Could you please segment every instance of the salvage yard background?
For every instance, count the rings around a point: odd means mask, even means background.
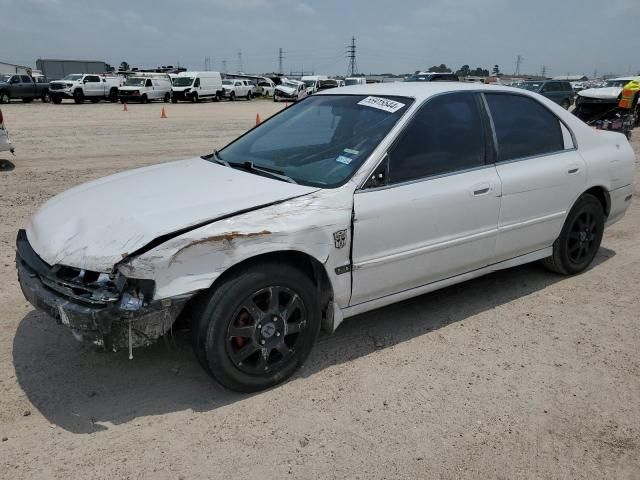
[[[290,382],[269,391],[247,396],[227,392],[212,382],[196,362],[184,333],[149,348],[135,351],[133,362],[125,354],[98,354],[76,342],[68,331],[32,308],[21,296],[14,267],[15,234],[45,200],[69,187],[122,170],[211,152],[252,126],[257,112],[264,119],[284,106],[265,101],[167,105],[167,119],[159,119],[161,105],[131,105],[127,114],[118,104],[80,105],[13,104],[1,106],[16,149],[15,168],[12,172],[0,172],[0,446],[0,478],[217,478],[507,478],[640,478],[640,209],[637,198],[623,221],[608,230],[593,269],[575,278],[556,277],[534,264],[508,270],[345,321],[333,337],[321,337],[304,368]],[[640,130],[633,145],[640,157]]]

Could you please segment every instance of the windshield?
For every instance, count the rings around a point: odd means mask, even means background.
[[[283,81],[281,85],[286,87],[297,88],[299,84],[289,81]]]
[[[605,87],[623,87],[631,80],[608,80],[605,85]]]
[[[145,78],[128,77],[125,82],[124,86],[144,86],[145,84]]]
[[[310,96],[305,100],[287,108],[268,121],[238,139],[219,152],[219,156],[226,162],[242,165],[246,162],[253,162],[254,167],[277,170],[300,184],[324,188],[336,187],[347,181],[368,157],[414,101],[406,97],[374,97],[343,95]]]
[[[81,79],[82,79],[83,75],[81,74],[71,74],[64,77],[63,80],[77,81]]]
[[[0,81],[4,82],[8,82],[10,79],[12,75],[13,74],[2,74],[4,75],[0,75]]]
[[[306,87],[315,87],[316,83],[316,81],[314,80],[304,80],[304,85],[305,83]]]
[[[357,85],[359,83],[357,79],[346,79],[345,84],[346,86],[353,85]]]
[[[540,82],[524,82],[518,87],[523,88],[532,91],[538,91],[542,85],[542,83]]]
[[[233,82],[229,80],[223,80],[222,83],[224,85],[233,85]]]
[[[194,79],[191,77],[177,77],[173,79],[173,86],[182,87],[190,86],[193,82]]]

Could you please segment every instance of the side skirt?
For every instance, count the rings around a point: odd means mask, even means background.
[[[551,256],[553,251],[552,246],[544,249],[520,256],[469,272],[418,287],[403,291],[373,300],[340,309],[336,306],[334,313],[334,319],[333,332],[344,319],[350,317],[405,300],[472,279],[497,271],[536,261]]]

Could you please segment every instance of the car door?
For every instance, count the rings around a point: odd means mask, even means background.
[[[502,184],[502,198],[496,247],[496,261],[506,260],[551,246],[559,234],[566,216],[574,201],[583,190],[586,182],[586,167],[584,161],[575,148],[574,141],[568,128],[542,103],[529,96],[507,93],[485,93],[484,97],[490,113],[497,143],[497,159],[496,168]]]
[[[15,75],[10,79],[11,89],[11,98],[21,98],[24,94],[25,86],[20,75]]]
[[[32,78],[27,75],[22,75],[21,77],[22,95],[20,95],[24,98],[34,98],[36,94],[35,88],[35,84]]]
[[[371,178],[386,178],[382,185],[377,181],[358,190],[354,196],[353,247],[353,281],[351,305],[357,304],[424,285],[483,267],[492,262],[495,246],[500,205],[501,185],[486,142],[489,134],[488,121],[481,106],[479,94],[469,92],[458,92],[438,96],[425,103],[412,118]]]

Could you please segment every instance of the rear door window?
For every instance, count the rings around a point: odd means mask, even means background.
[[[21,81],[24,83],[32,83],[32,81],[30,77],[28,76],[21,76]]]
[[[505,161],[547,154],[564,150],[565,145],[560,122],[555,115],[534,99],[522,95],[485,93],[493,122],[498,143],[498,161]]]

